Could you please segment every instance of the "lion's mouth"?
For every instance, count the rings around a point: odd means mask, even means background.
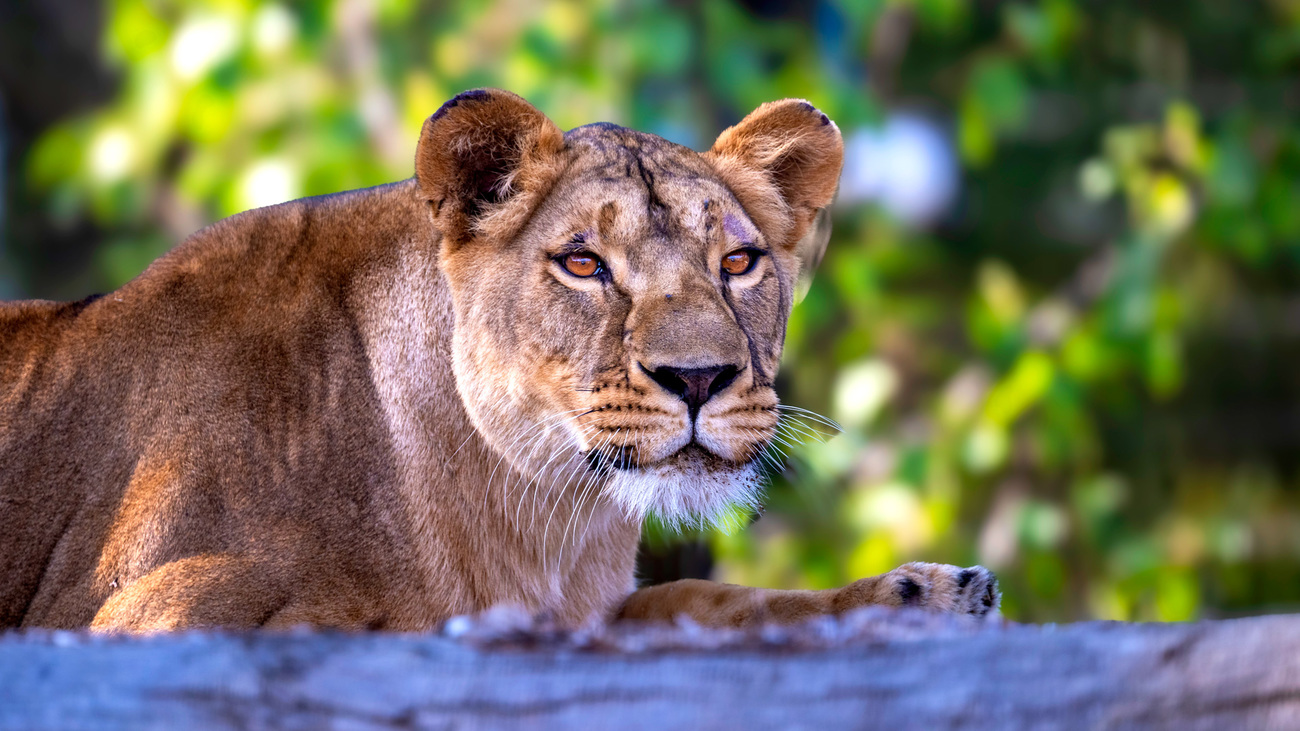
[[[668,457],[651,463],[641,463],[613,469],[614,460],[606,459],[596,463],[604,468],[609,479],[602,491],[633,520],[640,520],[652,514],[669,524],[690,524],[700,526],[719,523],[732,507],[755,508],[762,491],[763,477],[755,462],[740,464],[722,458],[701,445],[689,443]]]
[[[652,463],[641,462],[638,458],[635,448],[626,446],[613,449],[594,449],[585,454],[590,469],[596,472],[605,473],[615,470],[631,471],[650,467],[666,467],[679,466],[683,468],[704,463],[720,466],[729,465],[735,467],[743,466],[721,457],[698,442],[693,440],[671,454]]]

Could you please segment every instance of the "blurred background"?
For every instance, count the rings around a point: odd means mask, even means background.
[[[812,418],[786,425],[788,460],[774,478],[765,514],[743,530],[676,537],[652,528],[643,551],[642,574],[652,580],[692,575],[765,586],[822,588],[919,560],[988,565],[1002,578],[1007,616],[1031,622],[1090,618],[1174,620],[1300,609],[1300,32],[1300,1],[1148,0],[1142,2],[938,0],[471,1],[349,0],[262,3],[249,0],[7,0],[0,10],[0,298],[78,298],[121,285],[194,229],[247,208],[410,177],[420,123],[451,95],[482,84],[514,89],[566,128],[605,119],[700,149],[759,103],[786,96],[806,97],[838,121],[848,153],[827,260],[791,321],[780,388],[785,402],[821,412],[844,426],[839,436]]]

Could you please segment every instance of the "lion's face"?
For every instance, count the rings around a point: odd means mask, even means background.
[[[778,403],[773,384],[803,253],[789,240],[799,222],[778,187],[755,182],[747,203],[770,206],[785,216],[751,217],[726,163],[643,133],[598,123],[566,134],[545,159],[532,161],[533,182],[506,167],[504,184],[523,187],[509,196],[490,186],[488,200],[464,207],[466,230],[443,250],[443,268],[452,287],[456,318],[453,360],[460,393],[479,430],[516,470],[536,477],[533,500],[575,491],[586,500],[598,492],[636,520],[651,512],[670,521],[710,520],[729,504],[752,502],[758,494],[758,457],[777,429]],[[446,192],[429,196],[441,220],[451,223]]]

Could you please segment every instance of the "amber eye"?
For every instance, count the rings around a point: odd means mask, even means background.
[[[569,273],[578,277],[591,277],[600,272],[603,266],[601,260],[592,253],[583,251],[568,254],[560,258],[560,265]]]
[[[722,261],[722,268],[728,275],[738,276],[747,273],[752,269],[758,258],[757,253],[748,249],[742,249],[731,252],[724,257]]]

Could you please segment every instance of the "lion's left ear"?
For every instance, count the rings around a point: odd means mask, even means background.
[[[454,248],[474,238],[494,239],[506,235],[511,226],[523,220],[546,193],[563,167],[564,134],[551,120],[517,94],[497,89],[478,89],[458,94],[425,121],[416,153],[416,175],[422,196],[428,201],[448,246]]]
[[[810,103],[794,98],[763,104],[736,125],[725,130],[706,155],[756,223],[777,244],[793,250],[799,257],[803,275],[810,274],[820,260],[829,234],[829,218],[820,212],[829,205],[835,193],[843,163],[843,141],[838,127]]]

